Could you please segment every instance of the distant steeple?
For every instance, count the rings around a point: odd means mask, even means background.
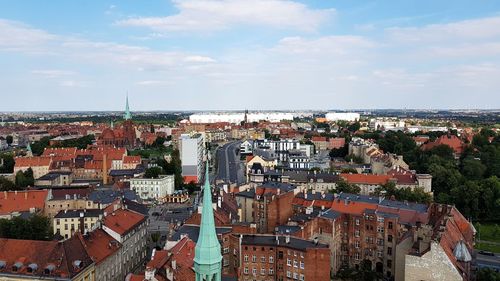
[[[201,220],[199,235],[195,249],[194,265],[194,269],[196,276],[196,281],[210,280],[211,281],[221,281],[221,271],[222,267],[221,262],[222,261],[221,248],[220,244],[217,238],[214,217],[212,202],[212,195],[209,181],[208,162],[207,160],[206,165],[205,181],[203,189],[203,202]]]
[[[110,122],[110,128],[113,129],[114,129],[114,123],[113,118]]]
[[[132,117],[132,115],[131,115],[129,107],[128,95],[127,93],[126,102],[126,106],[124,115],[124,119],[126,120],[130,120]]]
[[[27,156],[29,157],[33,157],[33,154],[29,141],[26,148],[27,152]]]

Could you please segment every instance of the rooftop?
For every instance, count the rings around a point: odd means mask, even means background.
[[[270,246],[279,246],[286,247],[303,251],[307,249],[314,248],[328,248],[328,244],[317,243],[307,240],[297,238],[293,237],[289,237],[289,243],[286,242],[287,237],[279,235],[243,235],[241,240],[241,244],[244,245]]]

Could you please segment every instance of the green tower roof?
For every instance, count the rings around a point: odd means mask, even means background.
[[[212,198],[211,189],[209,181],[208,164],[207,160],[206,167],[205,181],[203,189],[203,201],[200,230],[199,235],[195,249],[195,256],[194,260],[195,264],[195,271],[200,270],[196,273],[207,274],[213,274],[215,269],[220,271],[220,263],[222,259],[220,244],[217,238],[212,203]],[[213,265],[208,267],[202,265]],[[196,264],[201,266],[196,267]],[[202,272],[206,270],[207,272]]]
[[[126,120],[130,120],[132,117],[131,112],[130,114],[129,105],[128,96],[127,94],[126,101],[126,106],[124,115],[124,119]]]

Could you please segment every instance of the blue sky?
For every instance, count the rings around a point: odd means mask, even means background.
[[[341,1],[325,0],[303,1],[268,0],[180,0],[72,1],[0,0],[0,111],[63,110],[119,110],[123,108],[125,96],[128,91],[132,110],[249,109],[329,109],[376,108],[500,108],[500,1]]]

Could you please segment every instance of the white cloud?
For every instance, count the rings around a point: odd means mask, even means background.
[[[36,53],[44,51],[39,48],[40,45],[46,44],[56,39],[56,36],[45,31],[33,28],[18,22],[0,19],[0,50],[11,51],[20,51]]]
[[[174,15],[163,17],[138,17],[119,21],[115,24],[122,26],[128,26],[147,27],[157,31],[210,31],[228,29],[236,25],[261,26],[282,29],[294,29],[304,31],[312,31],[317,30],[319,26],[333,15],[335,11],[331,9],[314,10],[301,3],[285,0],[187,0],[183,1],[179,0],[174,0],[174,4],[180,13]]]
[[[444,24],[432,24],[421,27],[411,27],[399,28],[401,27],[388,28],[387,31],[391,39],[401,42],[415,43],[416,42],[428,43],[451,42],[466,42],[486,39],[497,38],[500,36],[500,17],[489,17],[455,22]]]
[[[76,73],[72,71],[61,70],[57,70],[53,69],[54,70],[34,70],[30,72],[33,74],[42,76],[46,78],[58,78],[64,76],[72,75]]]
[[[184,58],[185,63],[186,62],[203,63],[210,63],[217,62],[212,58],[204,56],[188,56]]]
[[[65,80],[60,82],[59,85],[63,87],[80,88],[87,87],[91,84],[90,83],[85,81]]]

